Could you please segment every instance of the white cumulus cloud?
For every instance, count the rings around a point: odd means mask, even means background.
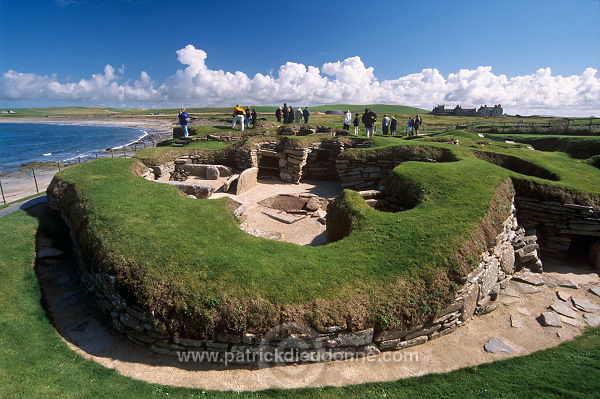
[[[0,100],[57,101],[67,101],[91,104],[141,106],[229,106],[235,103],[265,105],[287,102],[298,106],[341,103],[365,104],[372,103],[401,104],[429,109],[441,103],[453,108],[457,103],[466,108],[474,108],[483,105],[501,104],[508,113],[578,116],[600,115],[600,81],[594,68],[587,68],[579,75],[567,76],[553,75],[551,68],[542,68],[528,75],[510,77],[494,73],[491,66],[481,66],[473,70],[463,69],[445,76],[433,67],[391,80],[378,80],[373,67],[365,66],[360,57],[356,56],[340,61],[326,63],[319,67],[290,62],[280,66],[276,74],[250,76],[240,71],[231,72],[211,69],[206,65],[207,53],[189,44],[176,52],[178,61],[184,66],[158,85],[144,70],[134,81],[124,79],[124,67],[117,69],[107,64],[103,72],[77,82],[61,82],[56,75],[46,76],[9,70],[0,76]]]

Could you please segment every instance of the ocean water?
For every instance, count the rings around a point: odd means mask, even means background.
[[[96,154],[111,148],[115,149],[124,147],[146,136],[147,132],[141,129],[129,127],[111,126],[33,123],[0,123],[0,173],[10,171],[17,167],[30,162],[74,162],[79,158],[83,159],[96,157]]]

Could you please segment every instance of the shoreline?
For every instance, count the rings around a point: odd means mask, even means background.
[[[66,167],[101,157],[130,158],[142,149],[136,147],[142,144],[145,148],[154,147],[156,143],[171,137],[173,128],[177,123],[173,120],[159,120],[144,118],[82,118],[58,117],[54,118],[0,117],[0,123],[25,123],[81,125],[94,126],[116,126],[136,128],[140,129],[146,133],[130,143],[125,145],[112,147],[87,158],[74,159],[67,163],[59,162],[32,161],[21,165],[14,170],[0,174],[0,182],[2,190],[2,196],[0,196],[0,205],[16,201],[29,196],[44,192],[56,173]],[[110,152],[111,148],[115,152]]]

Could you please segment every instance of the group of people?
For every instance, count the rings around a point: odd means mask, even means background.
[[[301,107],[294,111],[293,107],[291,105],[289,106],[284,102],[283,107],[279,107],[275,112],[275,116],[278,122],[283,122],[287,124],[292,123],[300,124],[303,118],[304,120],[304,124],[308,124],[310,116],[310,112],[307,106],[303,111]]]
[[[357,112],[354,118],[349,110],[345,111],[343,129],[350,130],[351,123],[354,128],[354,135],[359,135],[359,127],[361,122],[365,125],[367,137],[373,137],[375,130],[375,124],[378,116],[370,108],[366,108],[364,113],[360,119]],[[282,107],[278,107],[275,113],[278,122],[291,123],[300,124],[303,118],[306,125],[309,122],[310,112],[307,106],[303,111],[301,107],[294,111],[292,106],[288,106],[285,102]],[[255,110],[248,107],[245,110],[237,104],[233,111],[232,128],[235,128],[236,124],[239,123],[242,131],[247,127],[256,125],[257,115]],[[395,135],[397,128],[397,121],[395,116],[389,117],[386,113],[382,121],[382,129],[383,135]],[[417,136],[423,120],[417,115],[407,120],[407,136]],[[190,118],[184,107],[179,110],[179,122],[182,128],[184,137],[188,137],[189,133],[187,128]]]
[[[245,110],[238,104],[234,109],[232,113],[233,118],[232,119],[232,130],[236,125],[239,122],[242,132],[245,127],[255,126],[257,118],[257,112],[253,109],[248,106]]]
[[[344,122],[343,129],[350,130],[350,125],[352,124],[354,128],[354,135],[358,135],[361,122],[365,125],[367,137],[371,137],[374,135],[377,116],[370,108],[365,108],[365,111],[361,118],[357,112],[353,120],[352,114],[348,109],[344,115]],[[395,116],[389,117],[386,113],[382,121],[382,131],[383,135],[395,135],[397,130],[398,125]],[[420,125],[422,124],[422,120],[417,114],[414,118],[410,118],[407,122],[407,135],[409,136],[418,135]]]

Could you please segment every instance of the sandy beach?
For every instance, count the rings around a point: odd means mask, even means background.
[[[142,129],[148,132],[148,136],[143,145],[136,146],[137,152],[145,147],[151,146],[160,141],[171,137],[173,128],[176,124],[176,118],[161,120],[156,119],[116,117],[112,118],[75,118],[59,117],[37,118],[0,117],[0,123],[31,123],[88,125],[132,127]],[[23,165],[17,172],[13,172],[0,176],[0,182],[2,194],[0,198],[0,205],[18,200],[45,191],[55,174],[60,170],[57,163],[34,162],[30,164]],[[134,148],[116,151],[113,154],[106,153],[106,156],[121,157],[130,157],[134,155]],[[61,169],[70,165],[60,165]]]

